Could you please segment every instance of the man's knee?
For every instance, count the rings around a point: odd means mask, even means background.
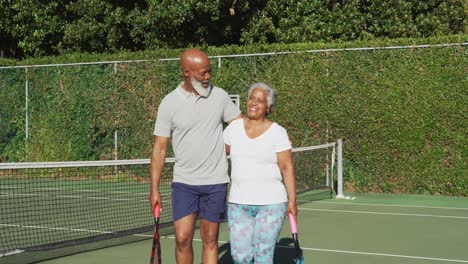
[[[203,241],[204,246],[217,246],[218,240],[219,228],[219,224],[217,223],[213,223],[206,221],[202,221],[200,230],[200,234]]]
[[[176,244],[178,248],[185,248],[190,247],[192,243],[193,237],[192,233],[186,232],[184,233],[180,233],[176,234]]]
[[[203,241],[203,244],[206,246],[214,247],[217,246],[218,242],[218,233],[216,232],[205,232],[202,237]]]

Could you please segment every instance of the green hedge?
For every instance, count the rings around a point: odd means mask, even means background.
[[[436,37],[418,38],[381,38],[373,40],[353,41],[346,42],[340,41],[294,43],[292,44],[258,44],[238,46],[234,45],[220,47],[208,46],[200,47],[210,55],[224,55],[254,53],[284,51],[298,51],[324,49],[343,48],[374,47],[396,46],[403,45],[418,45],[448,43],[461,43],[466,42],[468,38],[468,34],[461,34],[459,35],[444,35]],[[0,66],[7,66],[36,65],[67,63],[93,62],[106,61],[133,60],[156,60],[162,58],[177,58],[183,50],[181,49],[157,49],[152,50],[133,52],[127,52],[105,53],[101,54],[97,53],[73,53],[56,56],[33,57],[22,60],[17,60],[0,58]]]
[[[345,140],[345,173],[347,191],[408,193],[467,196],[468,186],[466,163],[466,109],[467,89],[466,66],[468,62],[465,46],[448,47],[363,51],[346,51],[232,58],[223,58],[219,69],[215,58],[212,62],[213,82],[233,94],[241,94],[241,101],[245,103],[247,87],[253,82],[262,81],[271,84],[279,93],[278,108],[271,118],[286,127],[295,147],[317,144],[341,138]],[[1,110],[0,157],[2,161],[92,160],[114,158],[114,132],[119,131],[118,159],[147,158],[151,150],[153,125],[160,100],[181,81],[177,61],[160,62],[147,62],[98,65],[32,68],[0,70],[0,106]],[[26,74],[29,81],[29,139],[25,141],[25,118],[24,95]],[[224,52],[242,51],[254,53],[253,47],[226,47]],[[225,54],[218,48],[207,48],[209,55]],[[294,44],[289,48],[313,49],[321,44],[307,48],[305,44]],[[163,52],[175,58],[180,50]],[[355,47],[370,46],[377,43],[356,43]],[[259,46],[257,52],[269,51],[267,46]],[[353,42],[333,45],[352,47]],[[61,58],[43,59],[58,62]],[[415,40],[402,40],[401,45]]]

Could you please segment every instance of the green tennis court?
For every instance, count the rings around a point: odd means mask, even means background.
[[[468,263],[468,197],[444,197],[412,195],[366,194],[351,194],[356,199],[346,200],[324,199],[301,204],[299,218],[299,236],[306,263],[323,264],[353,263],[358,264],[374,263],[387,264],[425,264]],[[152,240],[150,232],[139,236],[147,236],[147,240],[92,251],[42,262],[46,264],[117,263],[148,263]],[[275,263],[292,263],[294,255],[288,222],[285,222],[275,253]],[[229,241],[227,225],[222,223],[220,235],[220,264],[232,263],[229,253]],[[174,240],[172,235],[162,236],[163,263],[174,263]],[[201,242],[196,230],[196,238],[194,242],[195,263],[201,263]],[[27,253],[0,263],[19,263],[20,258],[24,258],[33,253]]]
[[[0,164],[0,264],[15,263],[148,263],[152,242],[152,220],[147,198],[149,185],[149,160],[123,160],[118,161]],[[300,206],[299,223],[299,236],[306,263],[355,263],[359,264],[368,263],[392,264],[409,263],[468,263],[468,197],[444,197],[415,195],[351,194],[356,199],[330,199],[330,193],[341,194],[343,185],[340,175],[342,161],[340,146],[336,152],[334,143],[293,149]],[[161,215],[162,225],[161,233],[162,237],[163,263],[174,263],[174,240],[171,222],[170,186],[173,161],[169,160],[166,166],[161,188],[164,210]],[[295,254],[287,220],[278,241],[275,256],[275,263],[292,263]],[[220,235],[220,263],[231,263],[227,225],[222,223]],[[195,263],[201,263],[201,243],[197,231],[194,243]]]

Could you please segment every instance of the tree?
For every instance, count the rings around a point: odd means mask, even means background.
[[[424,37],[440,35],[465,33],[465,24],[466,14],[464,0],[432,0],[424,1],[402,0],[221,0],[212,1],[192,0],[137,0],[133,1],[117,0],[83,0],[79,1],[63,0],[34,1],[30,0],[0,0],[0,30],[1,50],[16,50],[16,56],[36,56],[75,52],[115,52],[121,50],[133,51],[160,48],[176,48],[209,45],[218,46],[234,44],[314,42],[319,41],[345,41],[359,39],[412,37]]]
[[[42,55],[57,54],[57,45],[62,35],[64,23],[63,18],[59,15],[62,14],[63,6],[57,1],[46,1],[39,3],[37,1],[21,0],[14,1],[10,0],[0,0],[0,5],[2,8],[2,21],[0,24],[0,31],[7,40],[12,38],[15,43],[11,43],[7,48],[12,49],[18,48],[20,54]]]

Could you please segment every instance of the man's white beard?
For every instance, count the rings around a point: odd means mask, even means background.
[[[191,77],[191,82],[192,86],[195,90],[200,96],[207,97],[209,94],[211,87],[211,81],[206,89],[201,82],[197,80],[193,77]]]

